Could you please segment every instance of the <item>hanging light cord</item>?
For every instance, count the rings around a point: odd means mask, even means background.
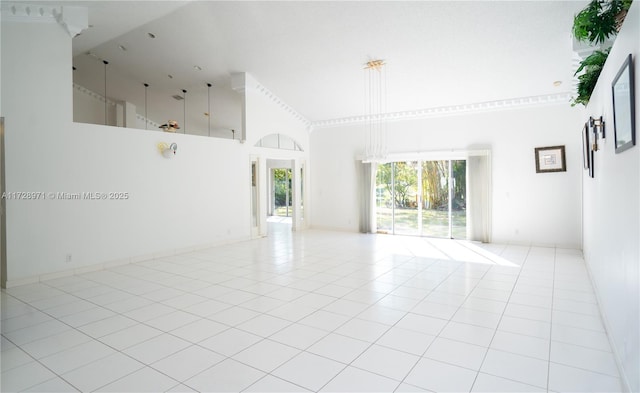
[[[107,122],[108,116],[107,95],[107,66],[109,62],[105,60],[103,60],[104,68],[104,91],[105,111],[104,109],[105,115],[105,125],[108,125],[108,120]]]
[[[187,90],[184,89],[182,90],[183,94],[183,134],[186,134],[186,96]]]
[[[145,89],[145,130],[149,129],[148,128],[148,124],[147,99],[147,92],[149,85],[148,83],[144,83]]]
[[[212,85],[211,83],[207,83],[208,89],[208,135],[210,138],[211,134],[211,115],[212,117],[211,110],[211,103],[210,92]]]

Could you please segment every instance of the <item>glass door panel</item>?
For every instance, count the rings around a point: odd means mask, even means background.
[[[419,161],[395,162],[378,165],[376,176],[376,222],[379,233],[386,233],[446,238],[466,239],[466,160],[434,160],[432,161]]]
[[[452,209],[451,213],[452,219],[452,238],[461,239],[467,239],[466,218],[466,160],[451,160],[452,168]]]
[[[419,209],[418,176],[418,161],[412,161],[410,162],[396,162],[394,170],[394,233],[405,235],[419,235]]]
[[[274,209],[273,216],[282,216],[287,217],[291,216],[292,201],[291,188],[291,169],[281,168],[273,169],[274,195],[273,194],[274,205]]]
[[[440,237],[449,238],[449,160],[442,161],[426,161],[422,163],[422,220],[422,236]]]
[[[258,201],[257,178],[257,161],[252,161],[251,164],[251,212],[252,228],[258,227]]]
[[[377,168],[376,179],[376,215],[377,231],[380,233],[393,233],[393,211],[392,207],[393,201],[393,163],[388,163],[384,164],[379,164]]]

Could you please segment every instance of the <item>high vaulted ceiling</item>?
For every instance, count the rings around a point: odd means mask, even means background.
[[[208,103],[206,82],[213,83],[213,119],[216,127],[239,128],[239,97],[230,87],[230,74],[236,72],[247,72],[311,122],[361,115],[365,112],[364,65],[370,59],[386,60],[388,112],[393,112],[559,93],[572,90],[572,38],[570,33],[573,17],[586,3],[586,1],[551,1],[333,1],[196,1],[192,2],[118,1],[64,2],[88,7],[91,27],[74,39],[74,81],[98,93],[104,90],[104,69],[100,59],[109,60],[107,96],[132,102],[140,109],[144,104],[144,83],[149,83],[149,118],[158,122],[171,118],[182,118],[183,104],[170,97],[187,89],[188,122],[205,127]]]

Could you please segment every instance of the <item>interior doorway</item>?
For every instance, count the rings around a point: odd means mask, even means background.
[[[295,218],[295,183],[294,160],[271,159],[267,159],[267,164],[266,179],[267,177],[266,207],[267,235],[284,232],[292,232]]]
[[[466,159],[449,160],[420,160],[391,162],[378,165],[376,176],[376,221],[378,232],[383,233],[463,239],[467,239],[467,224],[466,203],[467,199],[466,174]]]
[[[272,168],[270,174],[272,187],[271,192],[271,216],[280,217],[291,217],[292,215],[293,200],[292,189],[292,172],[291,168]]]

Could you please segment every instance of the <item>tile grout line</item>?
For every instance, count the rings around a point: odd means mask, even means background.
[[[269,310],[260,310],[247,308],[242,305],[252,300],[244,301],[240,303],[236,304],[230,303],[224,303],[230,306],[225,309],[218,312],[222,312],[228,309],[240,308],[250,310],[257,313],[256,315],[246,321],[233,325],[228,325],[225,323],[221,323],[225,326],[226,324],[229,328],[222,331],[216,334],[216,335],[228,330],[231,328],[235,328],[239,330],[244,331],[243,329],[236,327],[239,325],[246,322],[258,317],[262,315],[267,315],[272,317],[281,319],[288,322],[288,324],[279,330],[273,333],[269,336],[265,336],[259,335],[261,337],[260,341],[249,346],[237,352],[238,353],[252,347],[252,346],[271,338],[275,334],[280,331],[281,331],[294,324],[298,324],[303,319],[314,313],[322,310],[330,304],[332,304],[339,300],[351,300],[349,299],[345,299],[345,297],[354,292],[360,290],[364,286],[369,286],[371,283],[381,279],[382,277],[395,269],[402,268],[403,265],[408,265],[405,267],[409,267],[410,261],[418,256],[414,254],[412,258],[408,260],[402,261],[396,266],[393,262],[389,265],[384,264],[385,268],[385,272],[377,275],[376,274],[375,278],[369,280],[362,284],[358,287],[354,288],[348,287],[344,287],[351,289],[348,293],[344,294],[340,297],[333,295],[328,295],[321,293],[316,292],[316,290],[309,291],[305,291],[305,294],[299,297],[305,296],[309,294],[313,294],[326,296],[331,297],[335,297],[335,299],[328,304],[320,308],[311,307],[316,310],[294,321],[289,320],[291,319],[286,319],[269,314],[269,312],[279,307],[267,309]],[[375,323],[381,323],[376,320],[366,320],[358,317],[363,313],[375,306],[379,305],[383,307],[387,307],[384,305],[380,305],[379,303],[390,295],[393,295],[393,292],[399,288],[404,286],[408,281],[422,273],[428,270],[428,267],[420,270],[413,270],[411,277],[402,275],[402,283],[398,284],[395,283],[394,280],[388,282],[383,280],[382,283],[388,284],[394,288],[390,290],[385,290],[384,295],[373,303],[362,303],[367,305],[365,309],[357,313],[349,315],[337,314],[346,317],[346,321],[341,325],[332,330],[327,332],[323,337],[325,337],[330,334],[342,335],[341,333],[337,333],[336,330],[342,326],[350,321],[357,320],[355,319]],[[333,283],[337,280],[344,278],[353,277],[357,277],[357,273],[361,272],[365,272],[373,268],[376,264],[375,262],[367,263],[360,263],[356,261],[358,257],[354,257],[349,259],[351,261],[359,267],[357,270],[338,276],[336,274],[336,279],[333,281],[320,281],[323,285],[317,289],[318,290],[326,287],[330,285],[338,285]],[[374,341],[372,341],[366,349],[361,352],[359,356],[355,358],[352,362],[342,369],[343,370],[347,367],[352,366],[353,362],[354,362],[365,352],[374,345],[380,345],[382,344],[377,344],[381,337],[392,328],[396,327],[399,321],[411,312],[411,310],[416,306],[414,305],[407,311],[406,307],[398,308],[389,307],[390,309],[398,311],[404,313],[403,317],[390,326],[383,334]],[[461,268],[465,266],[465,262],[461,261],[461,265],[453,269],[447,276],[443,278],[439,281],[438,285],[430,289],[428,293],[419,300],[415,303],[418,304],[423,301],[424,301],[435,291],[448,279],[449,279],[458,272],[459,272]],[[212,285],[207,285],[207,288],[218,286],[222,287],[227,288],[231,291],[238,291],[250,293],[254,295],[259,299],[261,297],[270,297],[265,294],[258,293],[244,290],[247,288],[241,288],[227,287],[219,283],[211,283],[211,282],[202,280],[202,281]],[[158,282],[152,281],[148,281],[155,284],[160,285],[164,288],[173,288],[185,294],[189,294],[198,295],[192,291],[188,291],[180,289],[184,287],[182,282],[178,283],[180,285],[165,284],[161,284]],[[239,265],[229,270],[244,269],[246,270],[251,269],[258,269],[261,271],[263,271],[261,267],[257,266],[254,262],[253,266],[246,263],[243,258],[238,257]],[[326,265],[325,267],[323,264],[323,270],[310,270],[314,272],[314,274],[307,277],[297,278],[296,281],[305,280],[310,279],[318,275],[321,275],[328,270],[333,269],[338,265],[330,266]],[[269,280],[274,277],[281,276],[287,276],[291,274],[297,268],[293,268],[281,274],[275,274],[270,271],[268,273],[272,275],[272,277],[259,280],[251,280],[257,283],[265,283],[270,284]],[[95,281],[90,278],[84,277],[80,277],[84,280],[94,282],[98,285],[108,287],[129,294],[129,292],[121,288],[117,287],[112,287],[108,284],[114,284],[109,282],[101,281]],[[512,294],[514,294],[516,286],[523,272],[524,262],[518,274],[518,277],[514,283],[510,293],[509,300]],[[208,368],[209,369],[213,367],[221,362],[230,358],[235,361],[242,364],[255,369],[255,367],[249,365],[239,361],[231,358],[236,355],[235,354],[231,356],[222,355],[224,359]],[[166,305],[159,300],[147,299],[151,302],[149,305],[157,304],[164,305],[175,310],[181,311],[174,306]],[[54,289],[60,290],[61,292],[68,293],[75,297],[77,297],[75,294],[71,293],[59,288],[60,287],[53,286],[47,283],[43,283],[44,285]],[[555,273],[556,265],[557,249],[554,249],[554,283],[552,286],[552,290],[555,290]],[[142,321],[135,319],[131,319],[138,324],[154,327],[148,323],[149,320]],[[209,317],[217,313],[215,313],[209,316],[202,316],[197,314],[193,314],[201,320],[210,320]],[[315,344],[311,344],[306,348],[302,350],[295,348],[295,349],[300,351],[300,353],[305,352],[312,354],[307,350]],[[170,262],[178,266],[192,266],[185,263],[181,263],[174,261]],[[122,274],[128,278],[139,279],[139,277],[135,277],[135,275],[119,273],[116,274]],[[225,281],[234,280],[238,278],[243,278],[234,273],[233,277]],[[464,300],[457,308],[453,315],[459,311],[464,304]],[[435,264],[443,262],[444,261],[430,261],[429,267]],[[199,343],[194,343],[187,340],[190,345],[188,346],[200,346]],[[409,353],[398,349],[389,346],[390,349],[404,353]],[[473,288],[476,289],[482,281],[481,277]],[[271,284],[274,285],[278,285],[283,288],[293,288],[286,285],[278,284]],[[144,298],[144,294],[140,295],[136,294],[130,294],[132,296]],[[171,333],[166,331],[163,329],[159,329],[160,333],[165,333],[171,335]],[[469,299],[473,291],[473,290],[466,295],[465,300]],[[116,312],[113,314],[123,316],[129,318],[121,312]],[[216,300],[213,298],[202,296],[208,300],[201,301],[204,302],[211,300]],[[108,383],[113,383],[121,379],[126,377],[126,375]],[[505,314],[505,310],[503,309],[500,319],[500,322]],[[442,330],[436,334],[436,338],[441,337]],[[98,305],[98,307],[108,310],[113,311],[104,306]],[[498,329],[496,326],[492,340],[494,339]],[[90,336],[88,337],[95,341],[101,342],[100,340]],[[141,305],[140,307],[125,312],[133,311],[145,307]],[[379,262],[388,257],[383,257],[375,260]],[[54,320],[57,320],[65,324],[67,324],[60,319],[53,317]],[[490,270],[489,268],[482,276],[484,278]],[[451,316],[448,320],[443,320],[449,323],[453,320]],[[84,300],[93,303],[93,302],[84,298],[77,298],[80,300]],[[151,366],[143,362],[139,362],[147,367],[151,367]],[[151,339],[143,340],[142,342],[134,344],[135,345],[151,340]],[[256,381],[248,387],[250,387],[258,381],[264,378],[264,376]],[[116,349],[116,351],[121,353],[127,356],[124,352]],[[71,325],[71,328],[78,331],[79,329]],[[19,302],[26,303],[23,300],[16,298]],[[432,343],[431,342],[423,354],[428,350]],[[547,388],[549,381],[549,372],[547,378]],[[194,279],[193,277],[185,276],[185,278],[190,279]],[[23,351],[22,347],[16,345],[16,347]],[[486,358],[487,354],[486,352],[483,360],[483,364]],[[481,371],[476,372],[476,380],[480,372]],[[528,251],[527,257],[531,251],[531,246]],[[168,315],[176,311],[171,311],[167,314],[162,315]],[[435,302],[443,305],[449,305],[446,303],[441,303]],[[85,332],[79,331],[84,335],[88,336]],[[139,370],[133,370],[129,375]],[[46,311],[39,311],[47,315]],[[300,269],[306,270],[303,265]],[[289,346],[288,344],[280,343],[285,346]],[[7,340],[11,343],[15,345],[13,342],[8,339]],[[324,338],[319,338],[316,342],[321,340]],[[550,367],[550,363],[548,360],[548,368]],[[265,373],[265,375],[271,375],[271,373]],[[394,296],[404,297],[405,296],[395,295]],[[551,312],[553,313],[553,302]],[[386,376],[382,375],[384,378],[390,378]],[[372,371],[365,370],[365,371],[374,373]],[[182,384],[182,382],[178,382],[178,385]],[[508,300],[505,307],[509,304]],[[361,303],[358,300],[354,302]],[[181,326],[189,325],[189,323]],[[317,355],[317,356],[325,357],[321,355]],[[283,378],[275,377],[283,380]],[[502,378],[508,379],[510,378],[503,377]],[[522,383],[524,382],[517,381],[516,382]],[[334,360],[330,358],[325,358],[327,359]],[[412,368],[408,373],[411,373]],[[490,342],[488,349],[488,350],[491,344]],[[209,351],[211,349],[205,348]],[[265,371],[260,370],[261,373]],[[336,376],[340,374],[341,370]],[[56,375],[60,377],[58,374],[54,373]],[[389,326],[385,323],[382,324]],[[378,375],[382,374],[373,373]],[[438,272],[436,269],[434,272]],[[414,299],[409,297],[408,299]],[[83,324],[78,326],[84,326]],[[294,383],[290,381],[286,382]],[[406,382],[400,382],[401,384]],[[453,291],[451,294],[454,295]],[[303,325],[306,326],[311,326],[309,325]],[[416,266],[412,264],[411,266]],[[219,323],[221,322],[213,321]],[[30,354],[29,356],[33,358]],[[250,332],[248,333],[255,334]],[[12,297],[14,296],[8,295]],[[101,321],[101,319],[97,321]],[[125,329],[121,329],[120,331]],[[283,364],[287,362],[285,361]],[[332,378],[330,381],[334,379]],[[281,365],[277,366],[280,367]],[[413,267],[410,268],[413,269]],[[551,339],[550,342],[551,345]],[[475,385],[475,379],[474,382]]]
[[[397,320],[394,324],[389,326],[377,339],[372,342],[357,356],[338,373],[318,389],[319,392],[330,383],[348,367],[355,367],[361,370],[363,370],[355,366],[351,365],[374,345],[378,340],[394,327],[395,327],[400,320]],[[339,328],[354,320],[359,315],[381,301],[381,300],[390,295],[392,291],[387,293],[382,297],[361,312],[355,315],[333,330],[330,334],[336,334],[343,335],[336,332]],[[419,274],[427,270],[431,266],[437,263],[438,261],[437,259],[436,261],[432,261],[429,265],[417,272],[409,279],[405,280],[406,282],[415,277]],[[432,288],[420,301],[424,301],[441,283],[439,283],[436,287]],[[364,370],[364,371],[379,375],[379,374],[373,372],[368,370]],[[451,276],[456,269],[454,269],[447,277],[447,278]],[[410,311],[404,311],[406,313],[403,317],[410,313]],[[412,258],[402,264],[407,262],[412,259],[416,258],[415,254]],[[382,376],[386,378],[392,379],[387,376]],[[402,383],[401,381],[398,385],[398,388]],[[402,311],[404,310],[397,310]]]
[[[51,369],[38,359],[34,357],[20,346],[16,344],[12,341],[5,337],[9,341],[39,364],[53,373],[57,377],[61,379],[79,391],[81,390],[63,377],[63,374],[69,373],[88,365],[102,360],[117,353],[119,353],[143,365],[143,367],[134,370],[114,380],[109,382],[103,386],[96,388],[99,389],[124,378],[147,367],[151,368],[160,373],[175,381],[177,381],[176,379],[151,366],[108,344],[98,339],[91,336],[75,327],[74,327],[43,311],[36,308],[39,311],[68,326],[73,330],[90,338],[93,342],[97,342],[110,348],[115,351],[115,353],[103,356],[88,363],[84,364],[60,374]],[[78,347],[85,343],[80,343],[48,355],[42,358],[55,355],[68,350]],[[155,336],[137,344],[131,345],[134,346],[155,338]],[[44,337],[41,339],[46,339],[60,333],[55,333],[55,334]],[[123,328],[113,333],[116,333],[127,328]],[[25,344],[28,344],[39,340],[34,340]],[[55,379],[51,378],[42,383]],[[192,346],[197,344],[189,342]],[[30,303],[25,303],[32,307],[33,307]],[[116,315],[123,315],[120,313],[116,313]],[[144,323],[137,321],[140,325]],[[180,385],[182,382],[178,381]],[[22,300],[16,299],[22,302]],[[35,385],[29,387],[34,387]]]
[[[554,254],[553,273],[552,280],[551,303],[550,328],[549,331],[549,346],[547,368],[547,383],[546,388],[548,392],[550,388],[550,381],[551,357],[553,338],[553,323],[554,305],[555,283],[556,273],[557,253],[557,249],[558,248],[554,247]]]
[[[96,338],[94,338],[72,326],[58,319],[58,318],[47,313],[46,310],[43,310],[36,308],[38,311],[50,316],[51,317],[55,320],[57,320],[62,323],[77,331],[78,331],[84,335],[88,336],[88,337],[101,343],[130,358],[146,366],[146,367],[150,367],[159,372],[165,375],[167,375],[156,369],[151,366],[151,365],[141,362],[138,360],[121,351],[116,348],[112,347]],[[128,317],[121,312],[115,312],[116,315],[120,315],[126,318],[132,319],[133,320],[140,324],[148,326],[153,327],[145,323],[148,321],[140,321]],[[127,292],[123,290],[118,288],[116,288],[111,286],[104,283],[93,280],[88,278],[83,278],[90,281],[95,282],[99,285],[104,285],[108,287],[113,288],[117,290],[122,290],[123,292]],[[227,356],[223,354],[219,354],[226,358],[218,362],[205,370],[201,371],[203,372],[215,366],[225,360],[230,359],[233,357],[231,356]],[[51,288],[56,289],[75,297],[75,295],[64,290],[61,290],[48,284],[43,284]],[[231,329],[232,328],[236,328],[242,331],[245,331],[234,326],[230,326],[228,325],[227,324],[228,328],[216,334],[217,335],[223,333],[223,332]],[[269,315],[265,312],[258,312],[258,315],[255,316],[244,322],[257,318],[261,315]],[[109,384],[121,379],[139,370],[140,369],[136,369],[130,373],[115,380],[108,383]],[[238,352],[238,353],[243,351],[254,345],[267,339],[267,337],[262,337],[262,339],[256,343],[250,346],[239,351]],[[190,342],[187,340],[191,345],[189,346],[197,346],[207,350],[210,350],[199,345],[199,342],[197,343]],[[287,322],[291,322],[286,326],[279,330],[278,331],[286,329],[286,327],[291,326],[294,322],[287,320]],[[109,309],[108,308],[95,303],[89,301],[89,302],[98,306],[104,308],[113,312],[113,310]],[[182,339],[182,338],[173,335],[169,332],[166,332],[160,329],[157,329],[164,333]],[[133,346],[146,342],[156,337],[152,337],[139,343],[132,345]],[[241,307],[241,305],[239,304],[232,304],[229,306],[234,307]],[[152,304],[164,304],[158,301],[152,301]],[[356,317],[355,316],[350,319],[346,321],[345,320],[345,324],[354,319],[356,319]],[[99,361],[111,355],[108,355],[102,358],[94,360]],[[144,297],[143,295],[130,294],[133,296]],[[29,303],[25,303],[23,300],[17,299],[18,300],[32,307]],[[147,306],[142,306],[129,311],[133,311],[140,308],[146,307]],[[58,377],[62,378],[62,376],[54,372],[53,373]],[[238,290],[242,291],[241,289],[233,288],[230,289],[234,290]],[[127,328],[123,328],[115,332],[121,331],[126,329]],[[336,298],[334,302],[341,299],[342,298]],[[349,292],[350,293],[354,291],[358,289],[356,288]],[[307,291],[307,294],[315,293]],[[182,291],[186,293],[184,294],[189,293],[191,292],[184,291]],[[200,317],[203,319],[207,319],[207,317]],[[82,300],[88,301],[89,300],[78,298]],[[171,356],[171,354],[165,357],[165,358]],[[254,368],[254,367],[244,364],[247,366]],[[166,376],[172,379],[174,379],[172,377],[168,376]],[[37,363],[40,363],[37,359],[33,359],[39,362]],[[272,333],[276,335],[277,332]],[[58,353],[63,351],[59,351],[55,353]],[[180,382],[180,384],[185,384],[182,382]],[[376,280],[374,279],[375,280],[370,280],[369,282]],[[212,352],[217,353],[216,351],[212,351]],[[248,332],[246,332],[252,334],[254,333]],[[321,338],[317,341],[319,341],[323,338]],[[304,353],[307,350],[303,350]],[[218,284],[212,284],[215,285],[220,285]],[[72,348],[76,347],[77,346],[73,346]],[[180,352],[179,350],[175,353]],[[68,372],[73,371],[72,369]],[[300,295],[302,296],[300,297],[304,296],[306,295]],[[173,308],[175,307],[167,306]],[[12,342],[12,344],[14,344],[15,345],[16,344]],[[116,274],[120,274],[122,273],[118,273]],[[243,364],[245,363],[239,362]],[[124,274],[127,276],[129,275]],[[152,283],[156,284],[155,282]],[[187,323],[185,326],[188,325]],[[79,368],[83,366],[78,367]],[[417,272],[416,275],[418,274]],[[230,287],[225,287],[228,288]],[[380,300],[383,298],[379,299]],[[278,317],[273,317],[276,318]],[[332,332],[328,333],[329,334]],[[46,336],[49,337],[51,336]],[[236,359],[231,359],[234,360]]]
[[[487,350],[484,355],[472,384],[469,391],[471,392],[477,381],[477,379],[481,372],[482,366],[483,366],[494,339],[498,331],[499,326],[502,321],[510,300],[514,292],[519,280],[523,270],[526,264],[531,252],[531,246],[529,246],[526,256],[520,268],[516,279],[510,292],[504,309],[501,314],[491,339],[487,347]]]
[[[411,368],[406,374],[398,387],[405,383],[406,379],[413,371],[419,362],[424,356],[431,346],[436,339],[439,338],[441,333],[452,320],[456,313],[462,308],[462,304],[468,299],[473,291],[477,288],[481,281],[491,269],[493,266],[486,270],[476,284],[472,290],[466,295],[464,300],[448,320],[446,325],[441,329],[435,337],[433,341],[429,344],[416,363]],[[457,270],[466,265],[463,261],[460,266],[453,271],[447,278],[447,279]],[[441,285],[446,279],[440,282],[431,292],[435,291],[435,289]],[[426,300],[426,297],[422,300]]]
[[[184,381],[179,381],[154,367],[150,364],[145,363],[129,355],[125,352],[114,347],[102,341],[98,338],[95,338],[80,330],[76,327],[70,325],[56,317],[49,314],[45,310],[41,310],[17,298],[16,299],[28,305],[58,321],[68,326],[72,329],[88,337],[94,341],[96,341],[131,359],[143,365],[144,367],[139,368],[116,379],[107,383],[103,387],[122,379],[146,367],[149,367],[173,380],[178,382],[177,386],[184,383]],[[155,328],[145,323],[147,321],[139,321],[128,317],[122,313],[108,309],[118,315],[128,318],[136,322],[140,325],[144,325],[158,330],[162,332],[161,334],[167,334],[190,343],[190,345],[184,348],[157,360],[156,362],[171,356],[190,347],[196,346],[220,355],[226,358],[206,369],[210,368],[231,357],[229,357],[207,348],[200,346],[199,343],[194,343],[190,341],[174,335],[169,332],[166,332],[160,329]],[[41,365],[51,371],[55,375],[77,389],[77,387],[72,384],[65,379],[64,379],[62,375],[50,369],[45,365],[25,351],[19,346],[7,338],[5,338],[15,345]],[[87,364],[84,364],[64,373],[68,373],[74,371],[85,366],[100,361],[114,354],[110,354],[94,360]],[[82,345],[82,343],[59,351],[46,356],[51,356]],[[150,338],[122,349],[126,349],[138,345],[156,338],[156,336]],[[127,327],[108,334],[107,335],[119,332],[127,329],[128,327]],[[229,327],[218,333],[219,334],[232,328],[227,325]],[[160,302],[152,301],[152,304],[161,304]],[[58,333],[44,337],[43,339],[56,335]],[[144,297],[141,295],[131,294],[133,296]],[[100,307],[107,309],[106,307],[98,305]],[[101,285],[105,285],[105,284],[97,282]],[[50,287],[52,288],[61,290],[55,287]],[[34,340],[29,342],[30,343],[38,340]],[[201,372],[207,371],[205,369]],[[63,290],[60,291],[67,293]],[[87,301],[86,299],[80,299]],[[96,304],[91,302],[89,303]],[[142,306],[141,308],[146,306]],[[139,309],[137,308],[133,310]],[[186,324],[185,326],[190,324]]]
[[[218,365],[224,361],[230,359],[246,366],[257,370],[266,374],[267,375],[284,380],[277,376],[272,374],[275,369],[269,372],[265,372],[250,365],[233,358],[236,355],[241,352],[250,348],[255,345],[268,339],[272,336],[296,323],[300,320],[306,318],[306,316],[294,322],[287,320],[286,321],[290,323],[277,331],[266,337],[259,336],[261,340],[247,347],[242,349],[230,356],[225,355],[223,354],[219,354],[226,358],[218,362],[197,374],[198,375]],[[332,331],[323,336],[317,340],[312,344],[311,344],[304,349],[300,350],[299,348],[290,346],[291,345],[280,343],[279,341],[275,341],[280,344],[293,348],[300,351],[294,358],[298,356],[304,352],[308,353],[312,355],[319,356],[332,361],[336,362],[335,360],[321,355],[317,355],[313,353],[307,351],[307,349],[314,345],[316,343],[320,341],[327,336],[333,333],[338,334],[340,333],[335,333],[335,330],[354,319],[358,319],[354,316],[348,319],[342,324]],[[354,287],[354,289],[340,298],[337,298],[333,301],[322,308],[315,311],[309,314],[310,315],[316,312],[321,310],[325,307],[337,301],[342,299],[349,294],[359,289]],[[233,328],[237,329],[241,331],[246,332],[250,334],[255,334],[234,326],[230,326],[229,329],[225,329],[225,330],[214,335],[213,337],[218,335]],[[262,312],[246,321],[245,322],[252,320],[262,315],[266,315],[274,317],[270,315],[266,312]],[[201,346],[199,342],[192,345],[198,346],[207,350],[211,350]],[[244,389],[248,389],[251,386],[259,381],[259,380],[265,378],[263,377],[253,383]],[[276,369],[281,366],[292,359],[290,359],[277,366]],[[349,366],[348,363],[336,376]],[[295,385],[300,386],[290,381],[285,380],[286,381]],[[312,294],[315,292],[308,292],[307,290],[307,294]],[[241,305],[234,305],[234,307],[241,307]],[[299,297],[295,299],[302,297],[307,295],[302,295]],[[372,303],[367,309],[374,305]],[[375,280],[369,280],[368,283]],[[219,352],[213,351],[215,354]],[[345,364],[341,362],[337,363]],[[150,364],[149,367],[153,367]],[[183,381],[182,384],[187,381]],[[346,277],[345,275],[341,277]],[[382,299],[381,297],[378,301]],[[337,315],[342,315],[341,313]],[[347,335],[343,337],[348,337]],[[271,340],[269,341],[273,341],[275,340]],[[332,297],[334,296],[329,296]],[[278,318],[281,319],[283,318]],[[305,326],[307,325],[302,325]],[[189,385],[184,385],[187,386]]]
[[[35,362],[52,373],[55,377],[46,380],[24,388],[23,390],[29,389],[41,384],[52,380],[56,378],[56,377],[61,379],[79,392],[82,391],[74,385],[69,381],[68,381],[56,372],[41,362],[36,358],[26,351],[20,346],[15,343],[5,336],[3,336],[6,340],[12,343],[15,347],[19,349],[29,357]],[[23,301],[14,297],[16,299],[22,302]],[[29,303],[24,303],[27,304]]]
[[[372,373],[376,375],[381,375],[368,370],[364,370],[352,364],[358,359],[375,344],[382,337],[393,328],[394,328],[402,318],[392,325],[366,348],[344,368],[337,374],[323,385],[318,391],[320,391],[330,383],[343,371],[348,367],[354,367],[364,371]],[[426,295],[414,305],[411,309],[415,308],[416,305],[423,301],[439,287],[445,281],[453,275],[463,264],[454,269],[434,287],[430,289]],[[441,261],[440,259],[437,259],[432,262],[426,267],[415,273],[411,278],[415,278],[419,274],[427,270],[431,266]],[[394,391],[403,384],[406,377],[413,369],[420,359],[418,359],[398,385]],[[333,333],[342,326],[356,318],[361,312],[335,329],[332,333]],[[381,300],[390,295],[391,291],[367,308],[368,309],[372,306],[380,302]],[[431,344],[424,350],[423,354],[427,351]],[[411,312],[410,310],[405,312],[405,316]],[[394,380],[394,379],[384,375],[383,377]],[[409,259],[410,260],[418,257],[413,254],[413,258]],[[405,281],[406,283],[409,279]]]

